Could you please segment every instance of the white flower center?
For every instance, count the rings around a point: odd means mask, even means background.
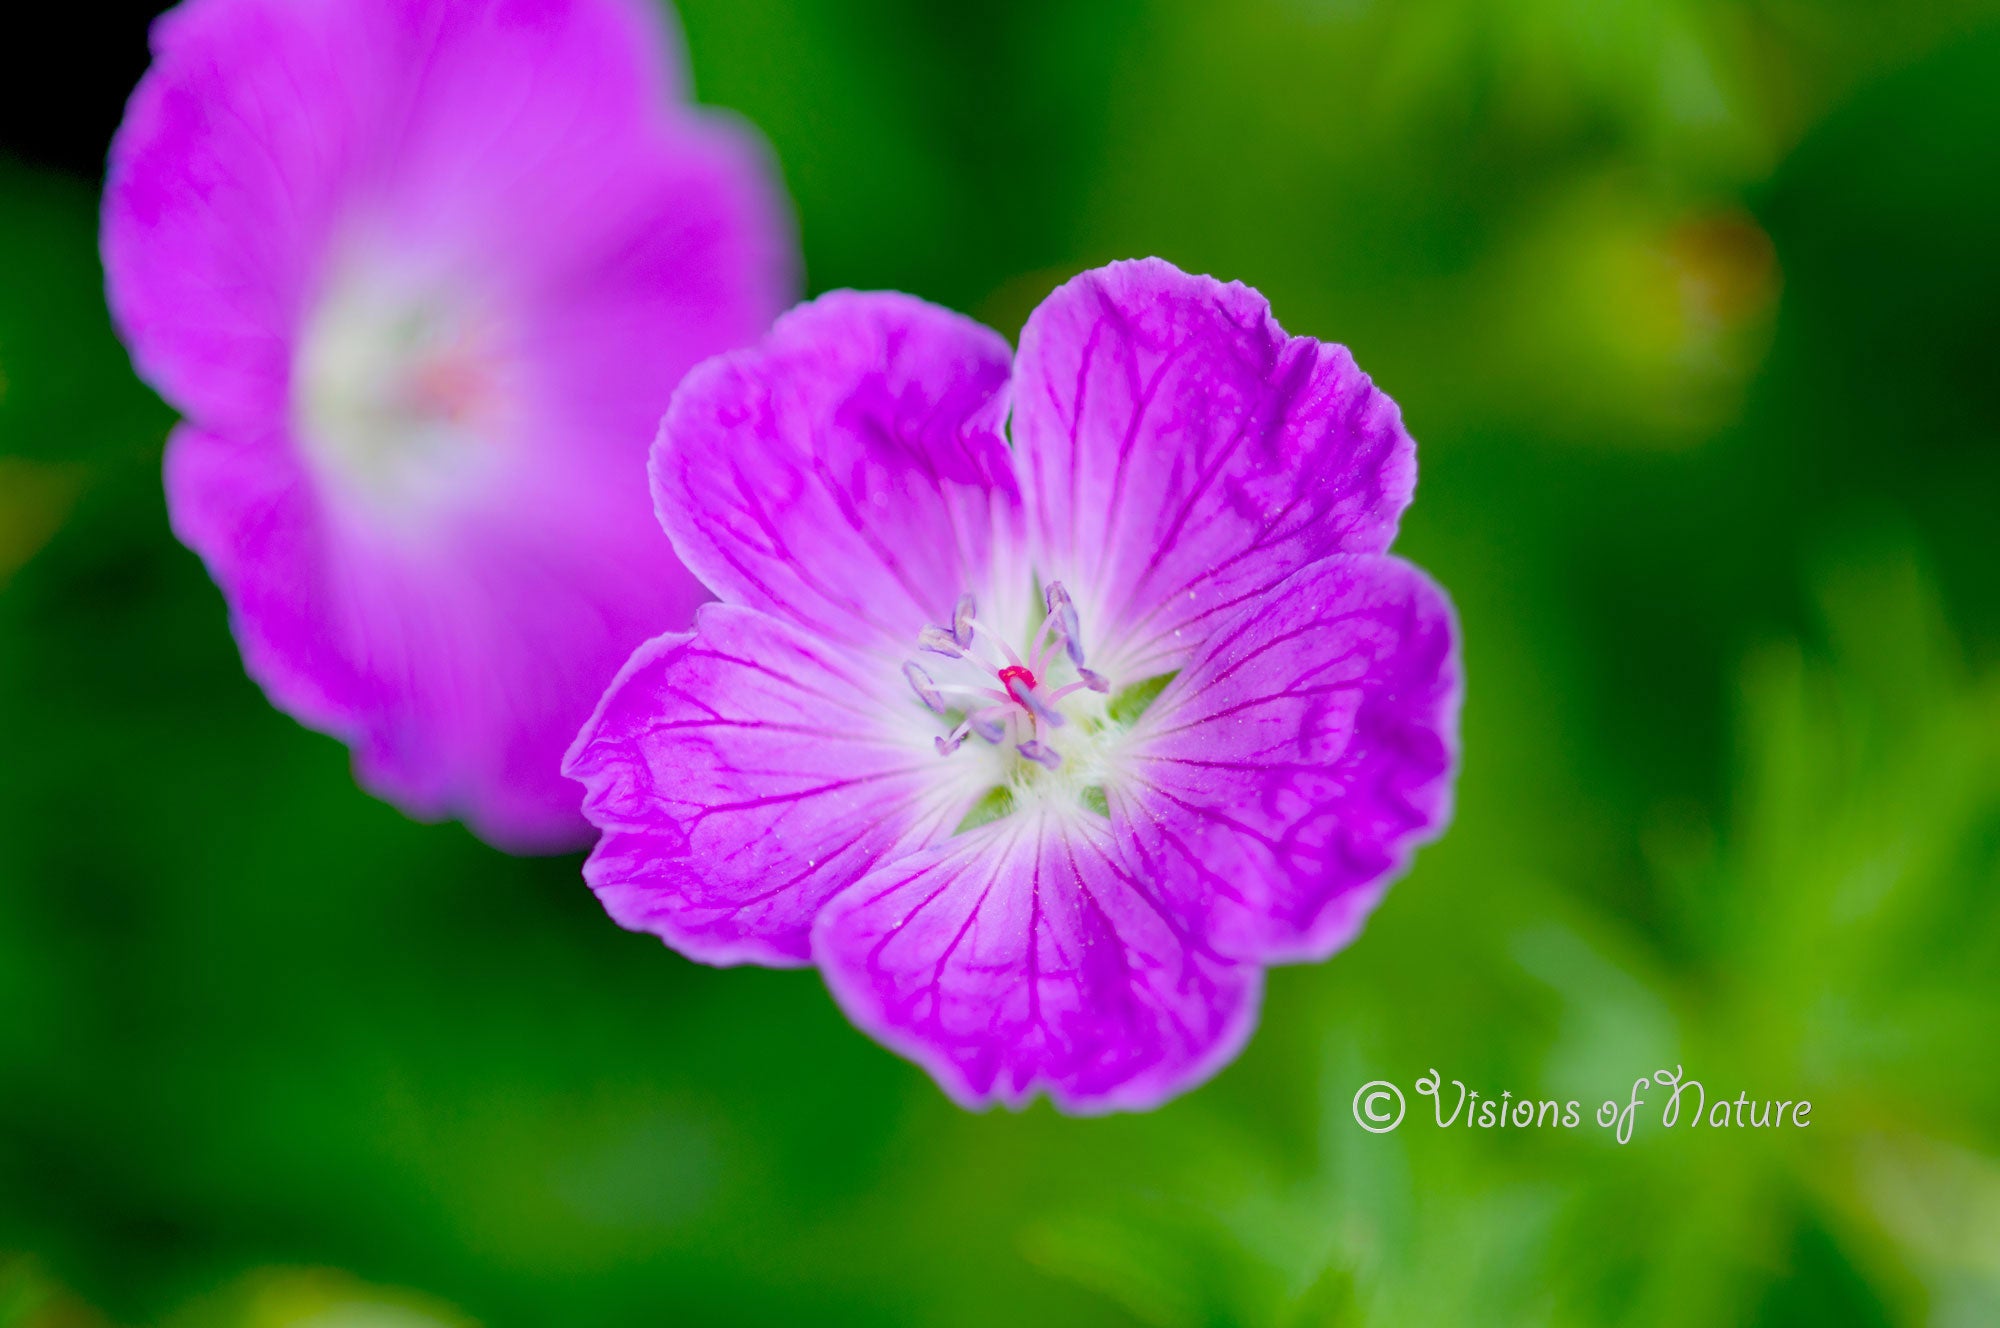
[[[969,593],[961,595],[950,627],[926,627],[919,637],[920,655],[904,663],[903,673],[919,700],[943,721],[944,731],[933,739],[940,757],[950,758],[974,737],[998,751],[993,792],[981,805],[999,815],[1029,799],[1104,808],[1104,789],[1116,739],[1123,730],[1108,706],[1111,681],[1086,665],[1077,611],[1060,582],[1049,584],[1043,597],[1047,614],[1020,651],[977,617],[977,603]]]
[[[456,284],[404,274],[388,264],[355,262],[338,266],[306,322],[293,365],[293,426],[304,450],[326,483],[385,517],[434,512],[438,505],[468,495],[497,465],[497,450],[517,405],[511,390],[515,358],[503,318]]]

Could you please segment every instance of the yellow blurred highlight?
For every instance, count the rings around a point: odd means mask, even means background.
[[[338,1270],[267,1268],[247,1273],[220,1291],[181,1309],[165,1322],[171,1328],[478,1328],[475,1323],[444,1304],[413,1292],[372,1286]],[[0,1328],[111,1328],[110,1321],[59,1284],[34,1257],[0,1252]]]
[[[1964,1148],[1908,1135],[1885,1136],[1865,1141],[1858,1154],[1859,1188],[1866,1209],[1913,1255],[1919,1270],[1940,1281],[1955,1274],[1972,1274],[2000,1286],[2000,1162]]]
[[[0,587],[4,587],[18,570],[54,536],[66,518],[83,486],[79,467],[46,465],[17,457],[0,457]]]
[[[1781,281],[1775,250],[1768,236],[1748,213],[1730,203],[1689,208],[1661,205],[1620,184],[1600,182],[1553,201],[1521,229],[1491,296],[1497,366],[1518,391],[1505,393],[1531,412],[1538,427],[1608,445],[1667,448],[1698,444],[1736,418],[1745,388],[1767,353]]]
[[[108,1321],[59,1285],[34,1257],[0,1252],[0,1328],[109,1328]]]
[[[168,1321],[172,1328],[475,1328],[473,1322],[444,1304],[410,1291],[372,1286],[338,1270],[267,1268],[248,1273],[215,1295],[185,1309]]]

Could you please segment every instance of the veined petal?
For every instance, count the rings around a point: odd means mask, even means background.
[[[604,832],[584,875],[619,924],[657,934],[683,953],[707,963],[804,964],[813,917],[828,898],[857,880],[910,836],[937,832],[940,819],[963,814],[963,795],[950,808],[938,801],[939,765],[924,730],[899,729],[897,709],[876,700],[881,680],[856,672],[851,660],[773,617],[727,604],[704,607],[692,634],[662,637],[639,650],[615,680],[571,750],[564,770],[586,786],[585,814]],[[912,711],[916,704],[898,695],[895,704]]]
[[[1292,576],[1214,634],[1191,665],[1168,686],[1135,729],[1121,777],[1110,786],[1114,826],[1140,870],[1202,878],[1218,947],[1244,959],[1277,962],[1322,958],[1347,942],[1418,844],[1440,834],[1450,814],[1461,684],[1454,617],[1444,594],[1417,568],[1386,556],[1341,556],[1321,561]]]
[[[1253,1025],[1262,982],[1258,970],[1217,957],[1166,898],[1176,883],[1135,875],[1117,862],[1106,823],[1092,814],[1011,817],[888,864],[830,902],[813,934],[813,956],[845,1011],[864,1029],[925,1067],[956,1100],[968,1106],[1019,1105],[1043,1090],[1064,1110],[1085,1113],[1151,1107],[1203,1080],[1235,1055]]]
[[[1013,430],[1041,574],[1064,582],[1079,601],[1093,638],[1084,644],[1117,677],[1141,677],[1175,667],[1200,634],[1297,569],[1330,553],[1386,551],[1415,484],[1414,448],[1395,405],[1361,373],[1344,347],[1286,335],[1254,289],[1189,275],[1157,258],[1087,271],[1057,290],[1034,312],[1023,331],[1016,373]]]
[[[1010,359],[1004,339],[973,321],[904,295],[835,292],[786,315],[759,346],[709,361],[689,374],[676,393],[653,454],[652,473],[658,513],[683,560],[720,596],[795,623],[819,636],[905,656],[924,624],[949,624],[960,593],[985,586],[995,547],[1019,530],[1019,501],[1001,429]]]

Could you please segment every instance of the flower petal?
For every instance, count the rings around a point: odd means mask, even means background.
[[[213,425],[275,422],[284,418],[293,328],[307,299],[315,253],[323,247],[357,165],[359,127],[387,97],[381,57],[369,49],[367,17],[359,7],[277,0],[195,0],[168,13],[153,27],[154,62],[134,92],[110,151],[103,209],[102,244],[111,310],[140,374],[176,407]]]
[[[1022,334],[1016,377],[1013,433],[1043,577],[1063,581],[1078,600],[1095,667],[1138,678],[1177,666],[1184,643],[1300,567],[1329,553],[1386,551],[1415,481],[1414,449],[1395,405],[1358,370],[1345,348],[1285,334],[1255,290],[1185,273],[1153,258],[1085,272],[1056,291],[1032,314]]]
[[[1441,833],[1450,813],[1461,686],[1455,623],[1447,598],[1421,571],[1391,556],[1340,556],[1316,563],[1286,581],[1216,633],[1141,719],[1125,757],[1128,775],[1109,789],[1117,833],[1144,871],[1200,874],[1215,914],[1209,924],[1221,949],[1244,958],[1276,963],[1323,958],[1346,943],[1419,844]]]
[[[646,524],[659,533],[643,478],[646,455],[679,380],[686,371],[719,351],[751,345],[798,296],[797,252],[789,206],[768,148],[753,131],[727,118],[686,116],[615,166],[615,178],[597,191],[595,212],[571,235],[541,237],[531,284],[520,293],[529,330],[523,359],[535,378],[535,426],[573,443],[561,449],[563,463],[589,448],[610,455],[622,489],[634,490]]]
[[[1235,1056],[1253,1025],[1262,982],[1256,969],[1218,958],[1161,897],[1172,885],[1129,873],[1116,862],[1107,826],[1093,815],[1027,812],[964,834],[885,866],[832,901],[813,933],[813,953],[838,1001],[859,1026],[925,1067],[962,1105],[1021,1104],[1042,1089],[1064,1110],[1080,1112],[1149,1108],[1201,1081]]]
[[[759,346],[710,361],[689,374],[676,393],[653,454],[653,481],[659,515],[683,560],[719,595],[800,625],[816,635],[904,656],[925,624],[949,624],[959,594],[985,585],[996,542],[1017,537],[1020,505],[1000,429],[1010,357],[1003,338],[974,322],[905,295],[835,292],[787,314]]]
[[[282,708],[352,744],[361,781],[419,818],[459,813],[490,841],[525,851],[580,847],[590,833],[560,759],[608,680],[639,643],[688,622],[706,592],[672,557],[641,479],[649,439],[680,375],[697,360],[754,339],[792,294],[791,222],[766,152],[739,126],[677,106],[678,51],[657,7],[640,0],[186,0],[154,28],[155,57],[113,146],[103,235],[110,299],[140,371],[191,418],[168,449],[166,486],[174,524],[225,590],[249,669]],[[442,406],[403,406],[401,327],[433,317],[467,335],[469,363],[434,364]]]
[[[563,262],[576,246],[560,242],[567,232],[594,229],[600,216],[618,213],[644,146],[693,121],[694,113],[675,104],[684,97],[683,54],[666,6],[638,0],[360,0],[378,41],[388,42],[395,98],[369,127],[375,146],[363,186],[375,194],[385,225],[409,237],[446,236],[455,248],[472,239],[499,256],[544,255]]]
[[[898,725],[899,711],[874,700],[881,689],[849,660],[775,618],[728,604],[703,609],[692,634],[663,637],[638,650],[608,691],[571,750],[565,772],[586,786],[585,813],[604,833],[585,868],[585,876],[620,925],[656,933],[689,957],[715,964],[797,965],[807,962],[809,928],[824,900],[855,881],[912,834],[936,833],[938,820],[964,812],[937,802],[939,760],[928,745],[934,724]],[[898,704],[915,716],[927,715],[905,691]]]
[[[273,424],[286,418],[293,337],[344,231],[358,224],[387,229],[406,244],[462,250],[476,239],[488,258],[547,252],[550,232],[596,222],[625,165],[663,132],[680,79],[678,50],[653,7],[635,0],[472,0],[446,5],[414,0],[187,0],[155,23],[153,63],[135,91],[109,155],[102,239],[110,306],[141,374],[178,408],[210,428]]]
[[[311,483],[292,452],[266,438],[239,443],[183,423],[174,430],[166,448],[164,474],[168,511],[175,536],[200,556],[229,601],[232,627],[249,673],[279,706],[307,726],[352,741],[358,730],[354,715],[367,709],[376,696],[362,672],[337,643],[338,627],[316,611],[328,573],[325,540]]]

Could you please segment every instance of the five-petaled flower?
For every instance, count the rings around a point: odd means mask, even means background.
[[[585,874],[612,916],[708,963],[817,964],[852,1019],[926,1068],[963,1104],[1021,1103],[1039,1090],[1076,1112],[1150,1106],[1204,1078],[1236,1053],[1254,1021],[1264,964],[1322,958],[1348,941],[1417,843],[1439,832],[1449,813],[1460,686],[1452,611],[1428,578],[1386,552],[1415,483],[1414,449],[1395,408],[1340,347],[1285,335],[1258,294],[1146,260],[1088,272],[1055,292],[1028,320],[1017,358],[995,332],[907,296],[833,293],[786,316],[759,346],[702,365],[678,389],[652,456],[656,507],[682,558],[718,595],[689,633],[660,637],[635,653],[572,748],[567,769],[587,786],[586,813],[604,832]]]
[[[353,745],[362,781],[418,816],[456,813],[503,847],[547,850],[587,839],[576,788],[560,776],[562,753],[617,665],[653,634],[689,623],[704,589],[673,560],[642,489],[645,450],[680,373],[711,354],[752,342],[790,300],[796,272],[788,208],[762,145],[740,126],[679,105],[682,80],[671,37],[649,0],[188,0],[154,27],[154,58],[112,147],[102,226],[111,307],[141,373],[188,418],[168,445],[166,490],[175,532],[202,556],[227,597],[247,667],[281,708]]]

